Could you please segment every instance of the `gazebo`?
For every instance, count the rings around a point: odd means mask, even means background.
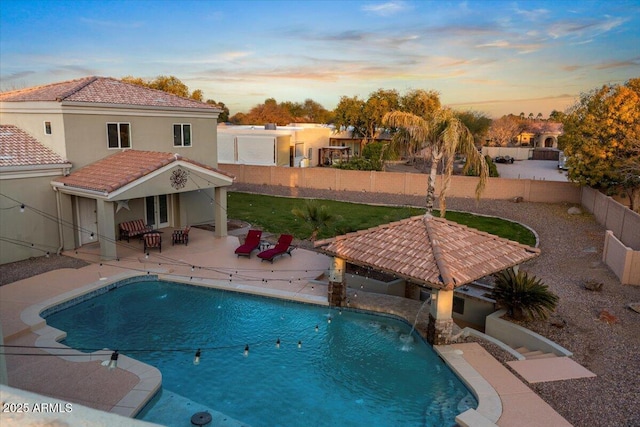
[[[329,280],[328,297],[330,306],[344,306],[346,302],[345,268],[347,263],[370,268],[399,277],[431,291],[431,304],[426,339],[433,345],[448,343],[453,328],[452,311],[454,290],[477,279],[520,264],[539,255],[541,250],[427,214],[316,242],[315,246],[319,251],[332,257]]]

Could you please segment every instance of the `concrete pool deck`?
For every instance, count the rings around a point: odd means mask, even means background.
[[[101,363],[108,358],[111,351],[98,352],[91,357],[79,356],[55,342],[61,332],[47,326],[37,314],[44,309],[127,277],[143,275],[157,275],[162,279],[327,305],[327,286],[313,280],[323,274],[329,266],[329,257],[297,248],[291,257],[285,255],[272,263],[262,262],[256,257],[238,258],[233,253],[239,242],[238,237],[215,238],[211,232],[192,228],[189,246],[164,244],[162,254],[154,250],[146,258],[138,241],[118,242],[119,260],[99,261],[97,245],[89,245],[66,255],[81,258],[92,263],[85,268],[56,270],[0,287],[0,320],[6,345],[52,347],[48,349],[33,350],[34,354],[63,353],[65,357],[7,356],[7,367],[10,386],[130,417],[137,412],[159,387],[161,379],[159,371],[121,355],[118,369],[109,372]],[[462,360],[457,360],[464,381],[471,387],[476,387],[466,379],[485,379],[481,390],[474,390],[484,414],[493,414],[492,423],[499,425],[546,426],[551,416],[558,417],[558,425],[570,425],[548,405],[478,345],[471,351],[464,347]],[[351,307],[391,313],[405,318],[419,330],[424,330],[428,310],[421,310],[422,304],[417,301],[350,290]],[[506,372],[496,376],[492,368],[482,368],[487,364],[501,366]],[[532,395],[537,398],[514,399],[511,384],[517,384],[517,397]],[[7,348],[6,353],[25,353],[23,348]],[[460,353],[449,351],[451,357],[460,359]],[[552,414],[543,418],[539,414]],[[129,366],[131,370],[120,369]]]

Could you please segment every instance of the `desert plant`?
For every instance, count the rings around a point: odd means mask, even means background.
[[[497,301],[499,305],[507,309],[509,315],[516,320],[524,320],[547,319],[555,309],[559,298],[549,290],[547,286],[534,276],[529,276],[526,272],[518,271],[516,272],[513,268],[509,268],[500,272],[495,275],[495,286],[492,292],[492,297]]]
[[[295,208],[291,211],[294,216],[303,220],[312,230],[310,237],[310,241],[315,241],[319,232],[323,229],[328,227],[330,223],[337,219],[329,210],[328,206],[319,204],[317,200],[313,199],[305,200],[305,203],[302,208]]]

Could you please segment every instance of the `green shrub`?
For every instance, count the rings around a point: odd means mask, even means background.
[[[514,268],[510,268],[500,272],[495,275],[495,286],[492,292],[492,296],[498,304],[506,309],[511,317],[517,320],[534,320],[538,318],[543,320],[548,318],[550,314],[555,310],[559,297],[549,290],[547,286],[534,276],[530,276],[526,273],[521,271],[515,272]]]
[[[497,167],[493,161],[490,156],[486,155],[485,160],[489,168],[489,176],[492,177],[499,177],[499,173],[498,172]],[[467,176],[479,176],[478,171],[477,173],[473,167],[468,167],[465,174]]]

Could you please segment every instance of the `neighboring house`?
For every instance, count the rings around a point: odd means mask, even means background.
[[[328,145],[331,129],[325,125],[315,124],[296,123],[285,126],[277,126],[273,124],[261,126],[242,125],[238,126],[218,125],[218,159],[219,163],[271,166],[300,167],[314,166],[318,164],[318,154],[321,148]]]
[[[98,240],[103,259],[115,259],[119,223],[140,218],[155,228],[172,227],[215,222],[217,236],[226,236],[226,187],[232,184],[233,177],[217,169],[217,117],[221,110],[215,106],[104,77],[88,77],[83,79],[0,93],[0,121],[3,131],[1,142],[3,159],[0,163],[0,207],[3,211],[0,259],[2,263],[79,247]],[[35,150],[50,153],[44,164],[27,152],[34,145]],[[5,157],[25,158],[19,165],[8,162]],[[19,133],[21,142],[14,142],[7,133]],[[24,212],[15,209],[24,205]]]
[[[563,127],[561,123],[550,122],[546,121],[532,121],[526,125],[528,126],[515,138],[515,143],[520,146],[528,146],[534,148],[558,148],[558,138],[563,132]]]
[[[386,143],[391,142],[392,136],[389,132],[383,131],[378,131],[376,137],[373,139],[367,139],[359,137],[355,137],[352,130],[345,130],[332,134],[329,142],[331,147],[346,147],[350,149],[350,153],[355,156],[360,156],[365,145],[374,142],[381,142]]]

